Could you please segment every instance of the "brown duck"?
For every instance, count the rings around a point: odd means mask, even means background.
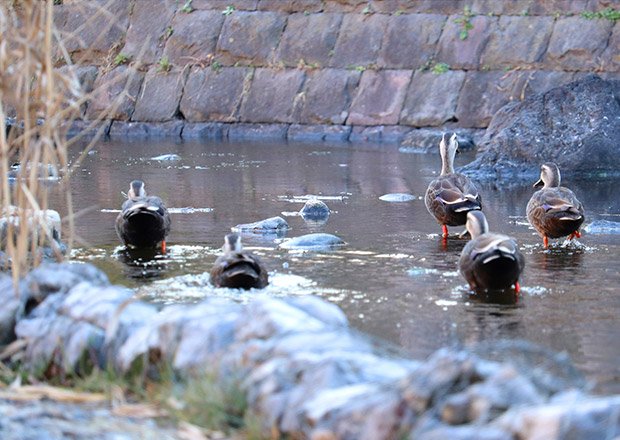
[[[155,248],[161,246],[163,253],[166,249],[165,240],[170,231],[171,221],[167,208],[159,197],[153,196],[147,196],[144,182],[137,180],[130,182],[130,188],[128,192],[128,200],[123,203],[121,212],[117,217],[115,227],[117,234],[125,246],[137,248]]]
[[[534,193],[527,205],[526,211],[528,220],[535,230],[543,237],[544,247],[548,249],[548,238],[558,238],[566,236],[571,240],[576,237],[582,237],[579,229],[585,218],[584,209],[582,204],[570,189],[560,186],[561,178],[559,169],[555,163],[550,162],[542,165],[540,180],[535,183],[534,187],[544,186],[541,190]]]
[[[468,177],[462,174],[454,172],[453,162],[458,149],[457,136],[455,132],[447,141],[448,133],[443,133],[440,145],[440,152],[442,160],[442,168],[441,175],[430,183],[426,192],[425,204],[430,214],[442,225],[444,238],[448,236],[447,226],[465,225],[468,211],[482,210],[481,197],[476,187]]]
[[[469,211],[467,215],[466,228],[472,238],[463,249],[459,262],[459,270],[473,290],[494,290],[510,288],[514,284],[516,292],[519,292],[518,279],[525,265],[524,258],[513,239],[503,234],[492,233],[488,231],[488,225],[485,215],[480,211]]]
[[[243,250],[240,236],[236,234],[229,234],[225,236],[225,242],[223,248],[223,254],[217,258],[210,273],[210,283],[216,287],[241,288],[246,290],[252,288],[263,288],[268,285],[268,275],[266,267],[260,259],[250,252]]]

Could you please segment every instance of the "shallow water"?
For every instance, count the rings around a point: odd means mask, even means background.
[[[314,144],[182,142],[144,140],[133,142],[102,141],[87,155],[71,180],[75,212],[85,210],[76,221],[76,233],[82,240],[72,254],[72,259],[91,262],[103,269],[114,283],[124,284],[146,299],[161,303],[195,302],[207,296],[220,295],[242,302],[257,295],[282,296],[316,294],[340,306],[354,327],[399,345],[417,358],[422,358],[441,347],[509,339],[524,339],[568,355],[595,385],[599,393],[620,393],[620,283],[619,266],[620,235],[584,235],[577,242],[566,244],[554,239],[548,251],[543,249],[541,240],[528,225],[524,209],[533,190],[530,182],[515,182],[509,189],[496,187],[492,182],[479,183],[491,230],[514,236],[527,259],[519,296],[509,292],[493,295],[473,294],[457,270],[457,262],[465,240],[456,236],[463,228],[451,228],[451,235],[444,245],[440,226],[427,214],[422,197],[429,182],[440,171],[439,155],[408,154],[391,147]],[[288,238],[314,232],[335,234],[348,243],[344,248],[327,252],[294,252],[275,248],[284,236],[243,234],[244,245],[262,257],[270,270],[271,284],[261,293],[209,288],[207,274],[231,226],[281,215],[289,224]],[[131,179],[144,179],[148,193],[161,196],[173,213],[167,255],[128,255],[120,246],[113,224]],[[620,221],[620,201],[615,191],[620,180],[574,181],[567,177],[563,183],[572,188],[585,205],[587,224],[594,220]],[[306,223],[297,213],[309,194],[322,196],[332,212],[326,224]],[[388,193],[413,194],[414,200],[390,203],[379,198]],[[457,156],[457,167],[473,159],[472,155]],[[60,210],[62,205],[60,194],[56,198]]]

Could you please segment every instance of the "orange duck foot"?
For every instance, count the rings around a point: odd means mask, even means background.
[[[520,287],[518,282],[516,283],[515,284],[515,292],[518,293],[520,292]]]
[[[576,231],[574,232],[568,236],[568,240],[571,240],[575,238],[581,238],[581,233],[578,231]]]
[[[165,240],[161,242],[163,243],[162,244],[161,249],[163,254],[167,253],[166,252],[166,244]]]
[[[548,240],[547,236],[545,236],[543,237],[544,247],[546,249],[548,249]]]
[[[442,225],[443,234],[443,238],[447,238],[448,236],[448,230],[446,225]]]

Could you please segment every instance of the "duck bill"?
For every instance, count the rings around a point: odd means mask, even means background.
[[[539,179],[538,181],[533,184],[533,188],[540,187],[544,186],[544,181],[543,183],[542,179]]]

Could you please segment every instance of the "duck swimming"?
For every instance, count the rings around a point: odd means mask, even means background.
[[[469,211],[467,215],[466,228],[473,239],[464,246],[458,265],[459,270],[473,290],[489,290],[506,289],[514,284],[516,292],[519,292],[518,279],[523,270],[525,263],[524,258],[513,239],[505,235],[490,232],[485,215],[480,211]]]
[[[137,180],[130,182],[130,188],[128,192],[128,200],[123,203],[121,211],[116,220],[115,228],[118,235],[124,245],[137,248],[156,248],[161,244],[162,251],[165,252],[166,248],[165,240],[170,231],[171,223],[170,217],[167,209],[160,198],[155,196],[147,196],[144,182]]]
[[[444,239],[448,236],[447,226],[465,225],[468,211],[482,210],[481,197],[476,187],[468,177],[459,173],[455,173],[453,164],[455,155],[458,149],[457,134],[453,134],[448,141],[448,133],[443,133],[440,145],[440,152],[442,160],[442,166],[441,175],[429,184],[425,197],[425,204],[430,214],[442,225]]]
[[[541,165],[541,178],[532,186],[536,187],[543,186],[541,190],[534,193],[527,205],[526,211],[528,220],[534,229],[543,237],[544,247],[548,249],[548,238],[558,238],[566,236],[571,240],[576,237],[582,237],[579,229],[585,218],[584,209],[581,203],[570,189],[560,186],[561,180],[560,170],[555,163],[549,162]]]
[[[217,258],[210,273],[210,283],[216,287],[242,288],[247,290],[251,288],[263,288],[268,285],[268,275],[266,267],[260,259],[250,252],[243,250],[240,235],[232,233],[225,236],[225,240],[223,248],[223,254]]]

